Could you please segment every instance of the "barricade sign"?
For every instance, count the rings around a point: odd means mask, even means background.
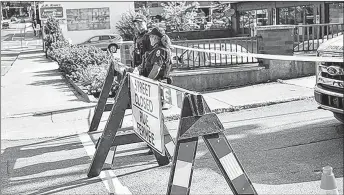
[[[112,107],[110,115],[108,119],[102,135],[98,140],[96,148],[97,148],[88,171],[88,177],[94,177],[99,175],[101,171],[111,147],[115,147],[121,145],[139,142],[138,139],[145,142],[153,149],[153,153],[159,165],[161,166],[169,164],[170,158],[174,152],[174,142],[167,128],[164,124],[161,109],[161,94],[159,83],[145,78],[128,73],[124,70],[122,74],[124,77],[115,98],[115,102]],[[89,131],[93,131],[97,130],[103,113],[105,109],[106,103],[114,77],[113,73],[116,68],[112,62],[109,68],[107,76],[95,111]],[[125,112],[131,99],[132,101],[134,134],[118,135],[117,133],[120,128]],[[130,75],[131,82],[128,80]]]
[[[133,123],[134,129],[138,136],[140,136],[148,144],[154,149],[162,155],[164,155],[164,141],[162,124],[162,119],[160,86],[159,82],[155,82],[147,79],[141,76],[137,76],[133,74],[130,74],[130,85],[132,109]]]

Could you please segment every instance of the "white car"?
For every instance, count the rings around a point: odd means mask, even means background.
[[[79,44],[77,45],[94,46],[103,50],[108,50],[113,53],[116,53],[123,41],[122,37],[120,35],[116,34],[107,34],[103,35],[98,35],[94,36]]]

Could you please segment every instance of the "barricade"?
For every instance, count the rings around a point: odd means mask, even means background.
[[[122,81],[109,117],[88,171],[88,177],[94,177],[100,174],[110,147],[114,146],[142,141],[146,142],[152,149],[159,165],[167,165],[172,158],[172,165],[167,190],[167,194],[189,194],[190,192],[193,168],[199,136],[203,138],[207,147],[215,160],[223,175],[234,194],[258,194],[244,170],[225,136],[223,132],[223,126],[215,113],[212,113],[203,96],[198,93],[193,92],[130,73],[126,73]],[[162,101],[181,108],[181,117],[175,144],[164,123],[162,111]],[[129,140],[116,135],[120,127],[121,122],[130,100],[131,100],[133,120],[133,128],[138,139],[134,140]],[[94,118],[103,115],[101,113],[104,107],[103,99],[99,99]],[[109,92],[107,84],[110,82],[105,82],[101,96],[102,98],[106,97],[105,93]],[[109,75],[114,70],[111,66],[108,73],[109,81],[113,77]],[[95,119],[94,127],[98,127],[100,119]]]
[[[151,135],[146,133],[150,133],[143,127],[146,125],[148,115],[143,113],[133,112],[138,120],[140,120],[139,127],[133,128],[141,130],[141,133],[132,134],[128,133],[123,135],[116,135],[119,130],[124,117],[125,110],[127,109],[130,102],[129,79],[129,74],[125,72],[128,70],[124,67],[121,71],[116,70],[126,76],[121,80],[121,84],[115,98],[115,102],[112,106],[111,112],[103,132],[97,143],[97,149],[88,172],[88,177],[98,176],[103,166],[111,147],[117,147],[115,146],[145,141],[151,147],[159,165],[161,166],[169,164],[170,159],[173,153],[174,146],[174,142],[162,120],[160,97],[160,87],[159,82],[151,81],[151,83],[155,83],[157,86],[155,91],[158,98],[160,99],[156,99],[155,103],[158,108],[156,109],[159,114],[158,118],[159,132],[154,135],[160,136],[160,139],[153,139]],[[109,96],[111,85],[114,79],[114,71],[116,67],[113,61],[110,65],[104,85],[93,116],[89,131],[93,131],[97,130],[102,116],[106,106],[106,102]],[[151,139],[160,141],[160,145],[158,148],[151,140]]]

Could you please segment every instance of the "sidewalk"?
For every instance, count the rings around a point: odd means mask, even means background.
[[[74,90],[68,86],[62,75],[58,70],[58,66],[56,62],[46,59],[44,53],[40,52],[41,53],[24,54],[20,54],[10,70],[6,75],[1,78],[2,96],[2,102],[1,117],[4,118],[12,116],[45,111],[48,110],[59,110],[67,108],[73,108],[77,107],[88,106],[89,104],[80,100],[74,93]]]

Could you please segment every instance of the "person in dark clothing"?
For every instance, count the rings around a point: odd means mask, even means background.
[[[151,47],[149,36],[147,33],[148,33],[147,24],[147,20],[145,16],[141,14],[136,14],[138,15],[134,18],[133,22],[135,26],[136,31],[137,31],[133,41],[134,43],[134,47],[132,52],[133,60],[133,66],[134,68],[142,64],[142,58],[145,53],[145,52],[150,51]]]
[[[169,74],[171,69],[171,52],[170,45],[171,47],[171,42],[169,38],[162,29],[158,28],[154,28],[151,32],[148,33],[150,39],[151,47],[151,51],[146,52],[144,56],[144,61],[140,68],[141,75],[147,77],[151,79],[160,81],[169,78]]]

